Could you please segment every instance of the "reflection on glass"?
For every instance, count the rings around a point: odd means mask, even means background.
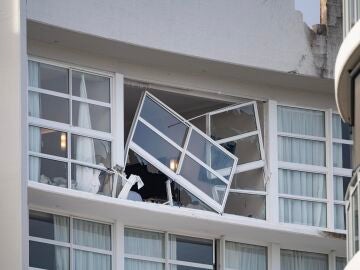
[[[67,157],[67,133],[50,129],[31,126],[29,128],[29,150],[35,152],[58,156],[63,157]]]
[[[110,78],[95,75],[76,71],[72,71],[72,95],[80,97],[80,87],[82,74],[84,77],[85,84],[86,86],[87,98],[95,100],[102,102],[110,103]]]
[[[146,97],[141,111],[140,116],[157,129],[180,146],[183,146],[187,133],[188,127],[176,117],[160,105],[156,103],[150,98]]]
[[[351,126],[346,123],[343,122],[339,114],[333,114],[332,122],[332,126],[333,138],[348,140],[351,140]]]
[[[92,129],[105,132],[111,132],[111,125],[110,108],[91,104],[85,103],[83,102],[73,101],[72,113],[72,117],[73,125],[83,128]]]
[[[258,169],[242,172],[235,174],[234,175],[231,186],[231,189],[255,190],[261,191],[265,191],[264,176],[263,168],[259,168],[261,169]]]
[[[33,241],[29,241],[29,266],[39,269],[44,269],[65,270],[69,270],[69,248],[54,245],[50,244],[37,242]]]
[[[207,134],[206,127],[206,116],[204,115],[205,116],[198,117],[192,120],[190,120],[190,123],[197,127],[200,130],[205,134]]]
[[[249,105],[242,107],[238,108],[217,114],[211,116],[210,120],[211,126],[211,135],[213,139],[217,140],[231,137],[253,131],[257,129],[255,116],[254,109],[254,105]],[[231,123],[231,125],[228,124]]]
[[[227,173],[226,178],[228,179],[230,172],[235,161],[231,157],[218,147],[194,130],[191,133],[189,142],[187,150],[190,152],[203,162],[213,169],[216,170],[226,170]]]
[[[76,164],[72,164],[71,169],[72,173],[71,182],[72,189],[83,191],[95,194],[99,194],[108,196],[112,196],[113,179],[110,175],[103,171],[96,169]]]
[[[234,242],[226,241],[225,246],[225,269],[236,269],[267,270],[267,247],[246,244]],[[246,258],[245,260],[241,260],[240,258]]]
[[[351,145],[345,144],[334,143],[333,146],[333,165],[334,167],[345,168],[351,169],[352,168],[351,163],[352,165],[351,154]]]
[[[165,237],[163,233],[148,231],[139,230],[135,229],[125,228],[125,253],[128,254],[139,255],[148,257],[161,258],[165,257],[164,242]]]
[[[350,182],[351,178],[349,177],[334,176],[334,200],[343,201],[345,200],[345,193],[346,195],[347,188]]]
[[[100,249],[107,250],[111,250],[111,226],[108,224],[99,223],[85,220],[73,219],[73,238],[74,243],[80,245]]]
[[[213,247],[212,240],[195,238],[191,237],[182,236],[174,235],[170,235],[170,259],[182,261],[197,263],[213,265]]]
[[[91,252],[79,250],[75,250],[74,255],[74,261],[75,269],[78,270],[98,269],[105,270],[111,270],[111,256],[109,255],[102,254]]]
[[[307,140],[287,137],[283,137],[279,136],[278,139],[278,157],[280,161],[313,165],[325,166],[325,142],[319,141]]]
[[[321,227],[326,227],[326,217],[327,219],[326,203],[299,200],[280,198],[279,203],[280,207],[279,205],[280,222],[305,225]]]
[[[318,198],[326,198],[326,178],[324,174],[311,173],[307,172],[279,169],[278,173],[279,187],[279,193],[286,194],[301,196],[311,197]]]
[[[111,143],[107,141],[86,137],[76,135],[72,135],[71,141],[72,147],[71,154],[72,158],[83,162],[91,163],[103,166],[107,168],[111,168]]]
[[[259,143],[257,134],[253,136],[247,137],[243,139],[238,140],[225,143],[221,144],[223,147],[231,153],[238,157],[238,164],[243,164],[255,161],[261,160],[261,156]]]
[[[64,242],[69,242],[69,229],[70,227],[69,222],[69,218],[67,217],[31,210],[29,212],[29,235],[35,237],[49,239]]]
[[[67,94],[69,92],[68,87],[68,70],[64,68],[47,64],[34,62],[35,61],[29,61],[29,86],[35,87]]]
[[[136,269],[140,270],[144,269],[159,270],[163,270],[165,269],[165,265],[164,263],[149,261],[139,260],[135,259],[125,258],[125,270],[129,270]]]
[[[186,155],[184,159],[180,174],[182,176],[198,188],[203,192],[212,198],[220,204],[222,204],[224,197],[224,191],[226,188],[226,184],[214,175],[209,171],[197,163],[192,159]]]
[[[261,219],[265,220],[266,214],[265,196],[261,195],[242,194],[240,193],[230,192],[227,199],[225,209],[225,213],[254,218]]]
[[[346,224],[345,207],[344,205],[339,205],[335,204],[334,207],[334,219],[335,229],[345,230],[346,229],[345,222]]]
[[[278,106],[278,131],[282,132],[314,136],[323,137],[325,136],[325,113],[321,111],[311,110],[292,107]]]
[[[181,152],[175,148],[149,128],[139,121],[137,124],[133,137],[133,141],[154,157],[159,161],[166,166],[170,168],[170,164],[175,160],[179,160]]]
[[[64,98],[29,91],[28,107],[29,110],[28,115],[31,117],[39,118],[47,120],[59,122],[64,123],[69,123],[69,100]]]
[[[29,156],[29,177],[31,181],[33,181],[56,186],[63,187],[68,187],[68,172],[67,163],[48,159]]]

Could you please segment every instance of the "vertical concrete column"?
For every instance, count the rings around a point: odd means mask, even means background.
[[[281,268],[281,254],[280,245],[276,243],[271,243],[268,247],[268,270],[280,270]]]
[[[27,73],[26,50],[26,0],[1,0],[0,3],[0,244],[0,269],[9,269],[14,270],[27,269],[28,259],[28,253],[27,226],[28,222],[27,213],[27,194],[26,139],[26,113],[27,109],[26,94]]]

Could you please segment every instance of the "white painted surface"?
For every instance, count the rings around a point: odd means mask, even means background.
[[[360,252],[357,252],[348,263],[345,268],[344,270],[358,270],[360,267]]]
[[[178,0],[173,1],[169,0],[108,0],[104,1],[94,0],[61,0],[28,0],[28,18],[35,21],[103,38],[180,54],[225,62],[286,72],[295,72],[308,75],[317,75],[311,48],[310,32],[308,28],[303,22],[301,13],[294,9],[294,0],[235,0],[221,1],[211,0],[207,1],[199,0],[186,1]]]
[[[14,270],[27,269],[28,260],[27,241],[27,226],[28,222],[27,211],[27,182],[23,179],[27,179],[26,153],[27,143],[27,130],[25,124],[27,115],[26,94],[27,75],[26,48],[25,1],[19,0],[1,0],[0,5],[0,80],[1,84],[0,95],[1,104],[0,107],[0,122],[2,126],[0,134],[0,147],[1,151],[0,160],[0,247],[0,269],[9,269]]]

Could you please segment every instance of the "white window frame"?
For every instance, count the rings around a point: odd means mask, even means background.
[[[279,221],[279,212],[277,218],[280,224],[285,224],[288,226],[304,226],[317,228],[321,230],[328,230],[343,234],[346,234],[346,230],[335,229],[335,221],[334,217],[335,205],[346,205],[346,201],[337,201],[334,197],[334,176],[352,177],[352,169],[339,168],[333,167],[333,144],[337,143],[353,145],[353,141],[333,138],[332,126],[333,114],[337,114],[339,113],[331,109],[321,109],[312,107],[296,106],[283,103],[276,103],[276,115],[279,106],[309,110],[319,111],[324,113],[324,137],[295,134],[283,132],[279,132],[277,126],[276,127],[277,140],[279,136],[294,138],[319,141],[324,142],[325,146],[325,165],[321,166],[279,161],[276,155],[277,169],[286,169],[296,171],[300,171],[312,173],[316,173],[325,175],[326,183],[326,198],[318,198],[277,193],[278,201],[277,207],[279,207],[279,202],[280,198],[284,198],[314,202],[326,203],[327,215],[326,227],[321,227],[302,224],[285,223]],[[276,149],[278,146],[278,139],[276,142]],[[277,190],[280,188],[277,185]]]
[[[69,124],[38,118],[28,116],[27,129],[31,126],[56,130],[67,134],[67,157],[61,157],[41,153],[33,152],[29,149],[27,154],[28,160],[30,156],[64,162],[67,163],[68,185],[67,189],[71,189],[71,164],[76,164],[99,170],[107,170],[104,166],[84,162],[71,158],[71,135],[83,136],[101,140],[108,141],[111,145],[111,166],[118,164],[123,167],[124,163],[123,155],[124,151],[123,137],[124,139],[123,126],[123,99],[124,79],[122,74],[106,72],[51,60],[30,56],[27,62],[32,61],[67,69],[68,71],[68,81],[69,93],[65,94],[50,90],[33,87],[27,84],[27,95],[31,91],[56,97],[66,98],[69,102]],[[72,126],[72,100],[83,102],[88,104],[99,105],[110,109],[110,133],[106,132],[88,129]],[[86,99],[72,95],[72,71],[82,72],[93,75],[104,77],[110,79],[110,103],[102,102],[90,99]],[[42,183],[35,182],[28,179],[29,183],[43,185]],[[80,192],[84,191],[76,190]]]
[[[216,257],[215,248],[215,239],[211,238],[200,237],[191,235],[175,233],[167,231],[163,231],[147,229],[135,227],[125,226],[124,231],[127,229],[131,229],[143,231],[148,232],[153,232],[160,233],[164,235],[164,252],[165,250],[164,258],[149,257],[147,256],[130,254],[125,252],[125,246],[124,249],[124,261],[126,258],[133,259],[143,261],[154,262],[163,264],[165,270],[170,270],[170,265],[178,265],[199,268],[213,270],[215,270],[215,255]],[[208,240],[212,241],[212,247],[213,253],[212,257],[213,257],[212,265],[183,261],[171,259],[170,254],[170,235],[174,235],[186,237],[191,237],[191,238]],[[125,235],[124,238],[125,240]]]
[[[127,160],[127,156],[130,149],[148,161],[155,167],[167,175],[171,179],[187,190],[217,212],[222,213],[224,209],[231,184],[233,175],[237,164],[237,157],[231,154],[218,144],[197,128],[188,121],[179,115],[154,96],[148,92],[145,92],[138,107],[128,138],[126,148],[126,155],[124,160]],[[164,134],[156,129],[156,128],[140,116],[140,112],[142,111],[143,105],[146,98],[148,98],[152,100],[160,106],[161,106],[181,122],[188,127],[185,142],[183,147],[179,146]],[[179,163],[176,172],[173,171],[159,161],[153,158],[151,154],[147,152],[134,142],[133,139],[138,122],[140,122],[146,126],[164,140],[174,147],[181,153]],[[199,165],[203,167],[217,177],[227,185],[222,205],[194,185],[188,180],[181,176],[180,173],[185,155],[189,157]],[[194,155],[187,150],[191,134],[193,130],[201,135],[205,135],[203,137],[225,154],[234,160],[228,179],[222,176],[219,172],[214,170]]]
[[[34,211],[46,213],[46,214],[57,215],[69,218],[69,242],[65,242],[59,241],[43,238],[38,237],[28,236],[28,241],[31,241],[40,243],[51,244],[51,245],[65,247],[69,249],[69,270],[75,270],[74,261],[74,251],[78,250],[111,256],[111,269],[116,269],[115,264],[115,256],[116,258],[115,245],[116,247],[114,240],[117,240],[113,237],[115,236],[114,229],[114,224],[109,222],[96,220],[82,217],[49,211],[41,209],[34,208],[30,207],[29,211],[33,210]],[[111,250],[109,251],[96,248],[78,245],[74,243],[73,230],[73,220],[75,219],[102,224],[110,226],[111,240]],[[39,268],[29,267],[30,270],[44,270]]]

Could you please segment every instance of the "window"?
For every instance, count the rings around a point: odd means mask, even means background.
[[[86,220],[30,210],[29,217],[29,263],[30,269],[66,270],[70,269],[85,270],[99,269],[110,270],[112,263],[111,225]]]
[[[343,122],[338,114],[332,114],[332,134],[333,156],[333,170],[334,210],[334,225],[335,229],[345,230],[345,196],[346,191],[349,184],[352,173],[351,170],[352,165],[351,156],[352,141],[351,140],[351,127]]]
[[[224,149],[195,127],[153,96],[146,92],[140,104],[139,110],[133,123],[133,127],[128,139],[128,148],[150,163],[168,177],[200,199],[210,207],[219,212],[223,211],[226,199],[237,161],[236,157]]]
[[[328,256],[324,254],[311,253],[307,252],[298,251],[290,250],[281,250],[281,270],[310,270],[308,269],[317,270],[328,270]]]
[[[169,269],[173,270],[210,269],[214,269],[214,247],[213,240],[203,239],[164,233],[160,232],[146,231],[135,229],[125,228],[125,270],[134,270],[138,269],[147,270],[156,270]]]
[[[103,170],[112,166],[112,149],[113,145],[112,126],[112,111],[111,78],[77,70],[67,67],[61,67],[33,61],[29,61],[29,113],[29,180],[36,182],[111,196],[112,180]]]
[[[347,263],[346,258],[342,257],[336,257],[336,270],[344,270]]]
[[[326,227],[327,211],[326,201],[327,195],[325,152],[325,113],[321,111],[308,110],[279,106],[278,109],[278,148],[279,170],[278,174],[279,190],[279,206],[280,222],[300,224],[322,227]]]
[[[265,247],[252,245],[226,241],[225,244],[225,270],[267,270],[267,248]]]

